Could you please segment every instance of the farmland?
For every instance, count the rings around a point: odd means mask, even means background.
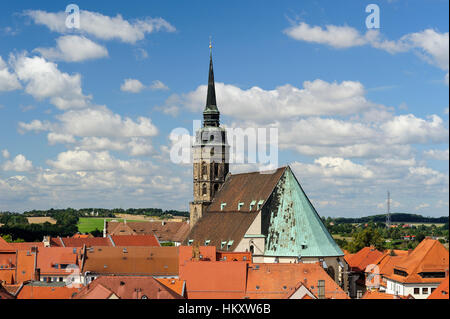
[[[77,225],[79,233],[88,233],[96,230],[102,231],[104,226],[104,218],[92,218],[80,217]],[[107,221],[115,220],[123,222],[123,219],[111,218],[106,218]],[[132,222],[144,222],[144,220],[131,220],[127,219],[127,221]]]

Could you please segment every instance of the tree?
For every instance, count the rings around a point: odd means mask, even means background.
[[[384,250],[385,246],[385,242],[381,235],[379,230],[368,227],[364,229],[357,232],[353,235],[353,239],[349,245],[349,249],[351,253],[355,253],[365,247],[373,246],[379,250]]]

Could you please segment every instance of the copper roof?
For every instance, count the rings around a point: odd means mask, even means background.
[[[110,274],[123,275],[143,275],[178,276],[178,247],[145,247],[129,246],[127,247],[93,247],[86,249],[84,263],[82,267],[82,273],[89,272],[106,275]]]
[[[243,203],[242,207],[239,210],[241,212],[257,211],[257,204],[260,200],[265,201],[268,199],[280,178],[286,169],[286,167],[282,167],[272,172],[257,172],[238,174],[234,175],[230,174],[208,208],[208,212],[233,212],[238,211],[238,206],[239,203]],[[250,205],[255,200],[256,202],[250,211]],[[223,208],[222,203],[227,203]]]
[[[210,240],[209,245],[214,246],[219,250],[228,250],[233,251],[237,246],[256,217],[260,213],[255,211],[256,212],[206,212],[197,222],[194,226],[184,242],[183,245],[189,244],[189,240],[193,240],[192,244],[205,245],[205,241]],[[232,245],[230,247],[221,245],[224,241],[228,242],[232,241]]]

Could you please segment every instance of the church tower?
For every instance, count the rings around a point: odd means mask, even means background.
[[[212,57],[212,47],[210,42],[210,60],[208,86],[206,104],[203,114],[203,127],[196,132],[193,148],[193,189],[194,201],[190,203],[190,227],[192,228],[197,221],[204,214],[211,203],[214,197],[224,182],[229,170],[229,146],[226,139],[226,130],[220,126],[220,113],[218,109],[216,101],[214,77]]]

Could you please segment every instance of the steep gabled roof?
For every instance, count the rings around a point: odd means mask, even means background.
[[[0,251],[12,251],[14,250],[12,246],[8,243],[0,236]]]
[[[206,261],[191,261],[180,267],[180,272],[179,279],[186,281],[186,295],[187,299],[242,299],[245,295],[247,262]]]
[[[122,299],[184,299],[180,295],[171,290],[154,278],[150,276],[101,276],[80,290],[72,299],[106,299],[112,296]]]
[[[265,263],[263,264],[251,264],[248,269],[246,291],[246,297],[253,299],[279,299],[286,298],[294,293],[299,287],[299,282],[307,288],[312,293],[318,297],[318,284],[319,280],[323,280],[325,285],[325,299],[349,299],[347,295],[327,273],[323,269],[318,263],[294,263],[290,264],[282,263]]]
[[[270,208],[272,211],[266,242],[265,255],[271,256],[308,257],[337,256],[343,256],[344,254],[329,233],[315,209],[303,190],[300,184],[289,167],[288,166],[273,192]]]
[[[345,259],[353,271],[357,271],[364,272],[367,266],[374,263],[376,261],[382,256],[383,256],[383,252],[379,251],[373,247],[365,247],[359,251],[355,254],[345,255]]]
[[[420,274],[424,272],[445,272],[449,270],[449,251],[438,241],[430,238],[426,238],[408,255],[398,259],[393,264],[393,268],[407,273],[407,275],[403,276],[394,273],[387,276],[389,278],[395,281],[409,283],[432,283],[441,282],[444,278],[423,278]]]
[[[286,169],[286,167],[281,167],[274,171],[245,173],[241,174],[229,175],[221,188],[214,198],[211,204],[208,208],[208,212],[234,212],[238,211],[238,204],[243,202],[243,204],[239,211],[242,212],[254,212],[258,210],[257,203],[261,200],[265,202],[268,199],[283,173]],[[250,209],[250,205],[252,201],[256,201],[251,211]],[[222,203],[226,203],[225,207],[221,207]]]

